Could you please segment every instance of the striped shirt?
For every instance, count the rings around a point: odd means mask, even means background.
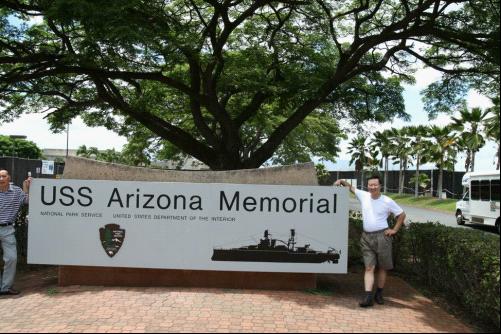
[[[8,191],[0,191],[0,224],[9,224],[14,223],[17,216],[19,210],[22,205],[28,203],[28,195],[23,192],[22,189],[14,185],[10,184]]]

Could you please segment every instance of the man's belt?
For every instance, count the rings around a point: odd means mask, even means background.
[[[383,229],[375,231],[370,232],[364,231],[363,232],[363,233],[368,234],[376,234],[381,233],[388,229],[389,228],[384,228],[386,229]]]
[[[12,223],[3,223],[5,224],[0,224],[0,227],[4,227],[9,226],[14,224]]]

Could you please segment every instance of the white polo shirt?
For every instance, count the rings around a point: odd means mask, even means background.
[[[392,213],[397,216],[403,213],[403,209],[393,200],[387,196],[381,194],[381,196],[377,199],[372,199],[370,193],[362,190],[356,189],[355,194],[360,203],[362,208],[363,226],[365,232],[373,232],[389,228],[387,220],[390,214]]]

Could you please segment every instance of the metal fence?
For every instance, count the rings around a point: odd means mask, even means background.
[[[13,183],[20,187],[30,171],[33,177],[42,178],[56,178],[62,174],[64,169],[64,163],[55,163],[53,175],[46,175],[41,173],[42,160],[24,159],[22,158],[0,157],[0,169],[5,169],[9,171]],[[463,190],[461,182],[465,172],[449,171],[444,171],[442,189],[446,193],[448,198],[461,198]],[[332,185],[338,179],[356,179],[357,187],[361,189],[361,173],[354,171],[330,171],[330,178],[322,184],[327,185]],[[387,187],[389,192],[398,192],[399,180],[399,171],[388,171]],[[439,170],[421,170],[420,173],[424,173],[428,175],[433,184],[432,195],[438,197],[437,190]],[[415,170],[406,170],[404,178],[404,193],[414,194],[414,185],[409,184],[409,179],[415,175]],[[365,172],[363,189],[366,189],[366,183],[367,177],[373,174],[372,172]],[[384,183],[384,170],[378,172]],[[421,194],[423,194],[422,189],[420,189]]]
[[[4,169],[8,171],[11,177],[11,181],[17,186],[22,187],[22,183],[28,176],[28,172],[30,172],[32,177],[41,178],[56,178],[60,176],[63,172],[64,168],[64,163],[54,162],[54,174],[42,174],[42,160],[32,159],[28,159],[13,157],[0,157],[0,169]]]
[[[448,198],[453,198],[458,199],[462,197],[463,189],[461,181],[465,172],[449,171],[443,171],[443,177],[442,188]],[[352,179],[356,180],[357,188],[361,188],[361,173],[354,171],[330,171],[330,177],[325,184],[330,185],[338,179]],[[439,172],[438,170],[420,170],[420,173],[427,174],[431,181],[433,179],[433,190],[430,183],[427,193],[433,196],[440,197],[437,191]],[[389,192],[397,193],[399,186],[399,171],[388,171],[387,188]],[[414,194],[414,185],[409,184],[410,179],[415,175],[415,170],[407,170],[404,174],[404,193]],[[363,189],[367,189],[367,177],[375,173],[371,172],[365,172]],[[381,177],[382,182],[384,182],[384,171],[380,171],[376,173]],[[423,189],[420,189],[420,194],[424,195]]]

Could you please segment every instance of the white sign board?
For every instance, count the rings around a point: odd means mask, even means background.
[[[42,160],[42,171],[41,169],[42,174],[49,175],[53,175],[54,173],[54,161],[44,160]]]
[[[222,184],[69,180],[34,179],[30,192],[28,250],[28,263],[42,264],[206,270],[320,273],[346,273],[348,251],[348,194],[346,188],[335,187]]]

